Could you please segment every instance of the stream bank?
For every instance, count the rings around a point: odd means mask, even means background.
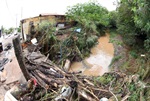
[[[91,52],[90,56],[86,58],[82,61],[80,62],[76,62],[72,63],[71,67],[69,71],[72,72],[77,72],[82,71],[83,74],[89,76],[100,76],[104,74],[105,72],[109,72],[109,66],[111,62],[114,55],[114,48],[113,44],[109,42],[110,37],[109,33],[106,33],[106,35],[99,38],[98,40],[98,44],[94,46],[91,50]]]

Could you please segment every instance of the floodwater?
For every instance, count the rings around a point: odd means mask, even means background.
[[[89,57],[84,60],[80,62],[76,62],[72,63],[69,71],[71,72],[75,71],[74,72],[82,71],[83,74],[89,76],[97,76],[101,75],[100,76],[104,74],[104,73],[109,71],[109,66],[114,55],[114,48],[112,43],[109,43],[109,34],[106,34],[106,36],[100,37],[98,40],[99,43],[94,47],[91,49],[91,53]]]

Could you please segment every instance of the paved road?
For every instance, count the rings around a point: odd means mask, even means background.
[[[11,85],[10,84],[18,80],[21,82],[25,81],[24,80],[24,78],[19,66],[15,55],[14,53],[14,49],[13,48],[7,51],[3,51],[0,55],[0,60],[4,58],[8,58],[10,60],[11,58],[12,62],[8,62],[4,67],[4,68],[3,72],[0,73],[4,75],[2,76],[7,79],[6,80],[3,84],[0,80],[0,101],[3,101],[4,96],[7,90],[6,89],[6,85],[7,87]],[[3,38],[2,43],[3,43],[3,47],[9,43],[12,43],[12,39],[17,36],[12,35],[6,38]]]

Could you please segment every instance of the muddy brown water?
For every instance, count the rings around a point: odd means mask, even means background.
[[[114,48],[112,43],[109,43],[109,35],[110,34],[106,33],[106,36],[100,37],[98,40],[99,43],[94,47],[91,49],[91,53],[89,57],[84,59],[84,60],[80,62],[76,62],[72,63],[69,71],[71,72],[75,72],[82,71],[83,74],[89,76],[97,76],[101,75],[100,76],[104,74],[104,73],[109,71],[109,66],[114,55]]]

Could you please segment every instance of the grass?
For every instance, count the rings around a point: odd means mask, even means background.
[[[104,74],[103,76],[99,76],[94,78],[94,82],[95,86],[98,82],[98,84],[106,85],[110,83],[111,81],[115,79],[112,75],[108,74]]]
[[[117,45],[123,45],[123,42],[120,41],[115,39],[115,36],[116,38],[118,34],[117,33],[116,29],[110,29],[109,34],[110,32],[110,42]]]
[[[109,29],[110,38],[114,38],[118,35],[116,29]]]
[[[111,62],[110,66],[117,61],[123,57],[120,55],[117,56],[114,56],[114,57]]]

